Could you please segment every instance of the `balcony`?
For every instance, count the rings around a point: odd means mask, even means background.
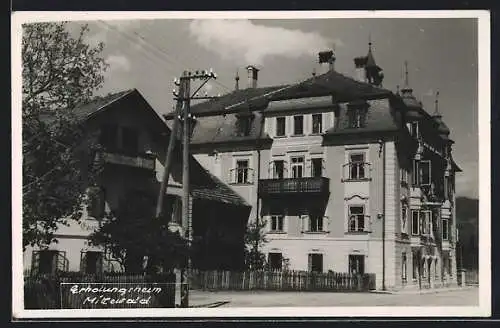
[[[329,192],[329,179],[324,177],[303,177],[301,178],[268,179],[263,179],[259,180],[258,192],[259,196],[272,196],[283,195],[306,194],[324,194]]]
[[[101,153],[101,159],[105,164],[109,164],[125,166],[137,168],[154,171],[155,169],[155,156],[152,154],[126,154],[114,152],[105,151]]]

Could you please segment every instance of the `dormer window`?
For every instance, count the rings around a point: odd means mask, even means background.
[[[366,125],[366,117],[367,111],[369,104],[364,101],[360,101],[362,102],[355,102],[348,104],[348,120],[349,128],[364,128]]]
[[[253,114],[239,114],[238,117],[236,125],[237,127],[237,135],[240,136],[248,136],[250,135],[253,118]]]

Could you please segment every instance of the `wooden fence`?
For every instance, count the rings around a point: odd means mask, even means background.
[[[479,283],[478,271],[476,270],[470,270],[466,271],[465,272],[465,285],[478,285]]]
[[[347,273],[337,273],[333,272],[325,273],[321,273],[301,271],[249,271],[243,272],[221,271],[199,271],[193,270],[190,275],[190,286],[192,289],[211,290],[263,290],[286,291],[318,291],[359,292],[373,290],[375,289],[375,274],[352,275]]]
[[[73,272],[62,272],[55,274],[39,274],[35,275],[25,274],[24,281],[24,303],[26,309],[50,309],[73,308],[83,309],[120,307],[124,308],[159,307],[175,307],[175,275],[159,275],[155,276],[115,274],[92,275]],[[115,300],[120,300],[111,307],[108,299],[106,304],[98,303],[105,297]],[[147,304],[139,303],[138,300],[149,299]],[[127,299],[133,299],[136,303],[127,303]],[[76,288],[77,292],[72,292],[71,287]],[[96,291],[93,288],[104,288]]]

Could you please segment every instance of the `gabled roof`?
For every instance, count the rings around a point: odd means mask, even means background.
[[[244,199],[227,186],[217,178],[204,169],[198,161],[191,155],[190,162],[190,172],[192,179],[192,191],[195,198],[205,199],[234,205],[249,206]],[[78,120],[85,121],[98,114],[104,112],[120,101],[125,99],[128,95],[135,95],[145,102],[150,111],[155,116],[151,118],[165,131],[170,135],[170,130],[166,123],[146,101],[140,92],[135,89],[130,89],[98,97],[86,103],[76,106],[72,111]],[[181,148],[180,141],[178,141],[176,149],[177,154],[175,156],[178,160],[182,160],[179,151]],[[48,115],[47,120],[53,115]]]
[[[120,99],[134,92],[139,92],[135,89],[129,89],[127,90],[121,91],[113,93],[110,93],[104,96],[100,96],[96,97],[89,102],[82,104],[76,106],[73,112],[78,118],[83,120],[88,118],[92,115],[104,109],[111,104]]]

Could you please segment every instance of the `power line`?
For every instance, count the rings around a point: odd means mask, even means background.
[[[97,21],[101,23],[102,23],[105,28],[112,31],[117,33],[129,42],[135,45],[137,41],[135,37],[131,36],[125,32],[121,31],[115,27],[107,23],[102,21]],[[160,61],[163,63],[167,63],[168,62],[164,58],[153,52],[146,51],[145,49],[141,48],[137,48],[137,50],[144,54],[151,59],[155,60]],[[164,69],[172,73],[174,73],[173,76],[175,76],[179,73],[170,68],[167,66],[163,66]],[[170,61],[169,65],[173,65]]]
[[[163,49],[157,46],[150,42],[147,38],[136,31],[131,31],[135,36],[130,35],[127,31],[121,31],[114,26],[101,20],[97,22],[99,22],[105,25],[106,27],[111,29],[127,38],[131,42],[136,40],[137,38],[141,40],[144,44],[148,46],[162,55],[161,59],[168,59],[170,62],[170,64],[176,64],[182,67],[187,66],[179,60],[175,58],[175,56],[169,54]],[[214,81],[215,83],[228,90],[228,91],[232,91],[232,90],[218,81]]]

